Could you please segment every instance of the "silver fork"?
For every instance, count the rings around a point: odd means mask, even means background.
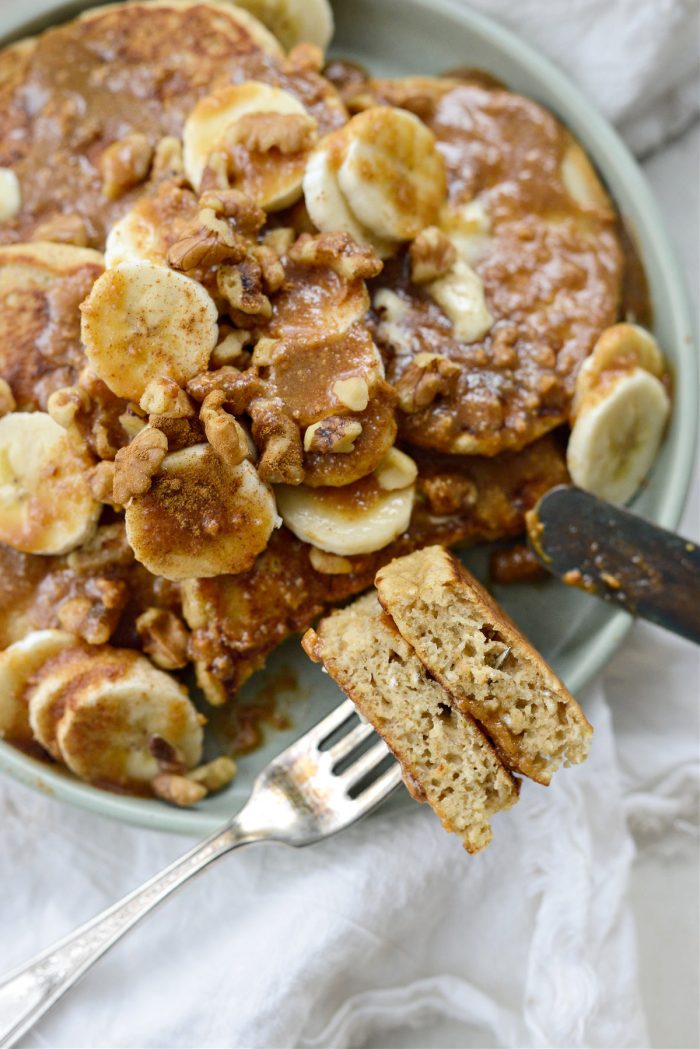
[[[11,1047],[123,934],[172,892],[219,857],[239,847],[266,840],[297,847],[309,845],[346,828],[374,809],[397,787],[401,779],[399,766],[394,760],[386,770],[379,767],[390,752],[382,739],[353,759],[353,751],[372,736],[372,725],[356,721],[354,705],[348,699],[277,757],[256,778],[250,798],[240,812],[220,830],[136,890],[0,981],[0,1047]],[[335,733],[339,738],[325,749],[321,749]]]

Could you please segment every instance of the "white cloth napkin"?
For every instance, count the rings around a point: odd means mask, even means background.
[[[634,928],[626,896],[634,850],[630,826],[642,847],[671,847],[697,833],[698,782],[698,655],[689,645],[640,624],[600,680],[583,698],[597,734],[589,763],[561,773],[548,791],[526,782],[518,806],[494,820],[495,841],[483,855],[469,858],[424,807],[375,817],[337,838],[303,852],[259,845],[224,859],[130,934],[22,1042],[25,1047],[287,1047],[379,1047],[398,1036],[398,1044],[440,1045],[432,1032],[451,1019],[461,1046],[643,1046],[648,1040],[639,992]],[[642,152],[655,147],[698,114],[694,78],[697,3],[680,0],[519,0],[476,0],[477,5],[520,32],[565,67]],[[0,972],[19,963],[148,877],[191,845],[189,841],[109,823],[4,779],[0,783]],[[675,234],[695,247],[697,133],[674,145],[649,164]],[[697,536],[697,503],[685,533]]]

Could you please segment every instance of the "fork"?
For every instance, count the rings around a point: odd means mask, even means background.
[[[243,809],[221,829],[150,880],[0,981],[0,1047],[11,1047],[121,936],[172,892],[219,857],[239,847],[267,840],[296,847],[312,844],[350,826],[378,806],[401,782],[400,766],[393,760],[385,767],[389,749],[382,739],[359,754],[354,754],[374,734],[371,724],[357,720],[353,703],[348,699],[269,763],[256,778],[251,794]]]

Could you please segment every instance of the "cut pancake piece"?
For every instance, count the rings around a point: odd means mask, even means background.
[[[453,696],[460,709],[478,719],[512,768],[545,785],[560,765],[582,762],[587,755],[592,729],[572,696],[537,652],[485,590],[450,553],[433,545],[391,562],[377,573],[375,581],[381,604],[428,671]]]
[[[491,841],[490,817],[516,803],[519,785],[500,760],[490,742],[470,716],[453,707],[451,697],[428,675],[419,659],[384,614],[374,592],[321,621],[316,631],[308,630],[302,643],[310,658],[321,663],[387,743],[402,766],[410,792],[417,800],[428,801],[447,830],[458,834],[468,852],[477,852]]]

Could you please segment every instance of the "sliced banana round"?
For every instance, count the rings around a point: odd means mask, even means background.
[[[236,0],[236,6],[241,7],[259,19],[279,40],[287,51],[299,43],[312,43],[325,50],[331,39],[334,29],[332,12],[328,0]]]
[[[31,742],[33,737],[29,721],[29,709],[27,699],[27,692],[30,681],[46,662],[68,647],[76,644],[74,635],[58,630],[42,630],[32,632],[0,653],[0,738],[5,738],[12,742],[21,744]]]
[[[100,656],[93,657],[84,683],[73,688],[69,685],[65,708],[56,725],[56,742],[61,758],[74,774],[88,782],[134,789],[150,782],[161,770],[151,751],[151,742],[155,736],[166,741],[186,768],[193,768],[201,760],[203,732],[199,717],[183,686],[169,675],[153,667],[145,657],[131,653],[121,652],[131,657],[122,674],[115,678],[111,670],[100,674]]]
[[[446,195],[446,178],[443,160],[437,149],[434,135],[420,119],[408,111],[388,106],[379,106],[357,114],[342,131],[346,145],[338,173],[338,182],[349,207],[358,220],[380,238],[401,241],[413,239],[422,229],[435,223]]]
[[[611,503],[625,503],[633,496],[651,467],[659,447],[670,412],[670,401],[662,382],[641,367],[620,374],[585,402],[574,423],[567,449],[567,466],[574,484]]]
[[[302,486],[277,486],[275,490],[278,508],[285,525],[300,539],[326,552],[343,556],[370,553],[384,548],[408,528],[414,501],[414,488],[412,484],[398,490],[383,490],[374,477],[368,477],[342,488],[310,488]]]
[[[308,151],[309,137],[315,128],[315,121],[296,97],[287,91],[258,81],[251,80],[238,84],[224,86],[199,101],[186,120],[183,133],[183,158],[186,175],[193,187],[198,190],[210,155],[221,150],[232,151],[239,144],[254,156],[254,161],[242,154],[238,158],[233,184],[269,210],[277,210],[291,205],[301,196],[303,175]],[[275,126],[271,125],[270,116],[280,117]]]
[[[606,328],[599,337],[591,353],[584,361],[577,375],[572,413],[575,418],[588,398],[593,394],[597,385],[605,379],[606,373],[629,371],[638,367],[661,379],[666,370],[665,360],[654,337],[646,330],[638,325],[624,322]]]
[[[343,231],[347,233],[361,246],[373,248],[380,258],[389,258],[396,250],[396,242],[379,237],[371,230],[365,227],[354,214],[343,194],[338,181],[338,168],[342,158],[342,147],[344,140],[341,132],[337,132],[322,141],[309,156],[303,179],[304,200],[310,217],[317,228],[323,232]]]
[[[123,660],[111,654],[117,650],[107,649],[105,645],[94,649],[91,656],[89,647],[73,638],[73,644],[45,662],[41,672],[35,675],[34,682],[27,692],[30,725],[35,740],[57,761],[62,761],[62,756],[58,747],[56,736],[58,722],[64,710],[72,689],[89,668],[89,660],[100,652],[99,672],[103,677],[108,671],[116,676],[123,670]]]
[[[92,496],[87,475],[93,461],[73,447],[65,430],[45,412],[13,412],[0,419],[0,541],[24,553],[41,554],[63,554],[84,543],[94,532],[102,507]]]
[[[278,523],[274,497],[268,486],[261,481],[254,466],[247,459],[233,467],[224,463],[208,444],[198,444],[166,456],[147,493],[131,499],[126,510],[126,534],[136,557],[153,574],[175,581],[194,578],[203,578],[246,571],[265,548],[273,529]]]
[[[170,378],[182,386],[192,377],[206,369],[211,353],[218,340],[218,313],[215,303],[202,285],[184,275],[149,261],[123,263],[105,272],[95,283],[88,297],[82,304],[82,338],[88,359],[95,372],[115,394],[138,403],[150,381],[163,377]]]

